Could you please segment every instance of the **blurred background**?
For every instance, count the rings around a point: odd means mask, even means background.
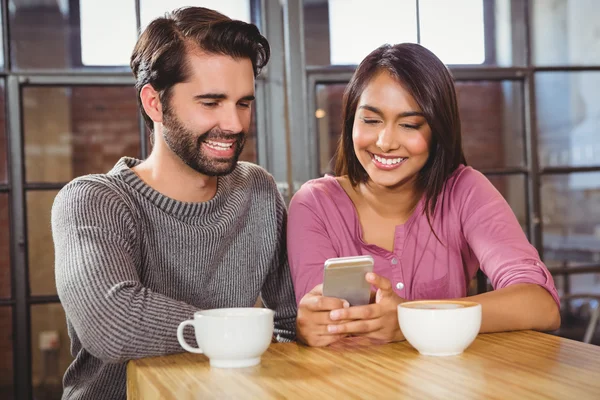
[[[272,61],[257,81],[255,117],[242,159],[260,164],[273,174],[287,201],[303,182],[331,172],[331,161],[339,135],[342,93],[359,60],[382,43],[419,42],[446,62],[456,79],[468,163],[485,173],[511,205],[530,241],[535,245],[553,274],[563,300],[563,327],[556,334],[600,345],[600,335],[595,329],[600,293],[600,2],[593,0],[98,0],[1,0],[0,63],[0,399],[59,399],[62,376],[71,359],[64,313],[56,296],[53,247],[49,219],[53,198],[64,184],[82,174],[107,172],[122,155],[146,158],[150,150],[148,134],[139,115],[128,61],[138,33],[150,20],[180,6],[197,5],[217,9],[230,17],[256,23],[272,44]],[[473,281],[472,293],[490,290],[485,276]]]

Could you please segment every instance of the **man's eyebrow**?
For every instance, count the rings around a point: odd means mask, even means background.
[[[227,95],[222,93],[206,93],[204,94],[194,95],[194,99],[198,100],[205,99],[219,100],[223,100],[227,99]]]
[[[195,95],[194,98],[196,100],[210,99],[213,100],[225,100],[229,97],[226,94],[222,93],[207,93],[203,94]],[[240,101],[251,101],[255,100],[255,96],[251,94],[249,95],[243,96],[243,97],[238,100]]]

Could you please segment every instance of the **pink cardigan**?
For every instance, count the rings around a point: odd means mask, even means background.
[[[306,182],[295,195],[290,203],[287,232],[288,255],[297,302],[315,286],[323,281],[323,264],[327,258],[370,254],[375,260],[375,272],[391,280],[397,294],[406,300],[459,298],[466,296],[469,282],[480,267],[496,289],[519,283],[533,283],[544,287],[560,305],[559,298],[551,275],[540,259],[536,250],[528,241],[509,205],[485,176],[470,167],[460,166],[448,180],[438,202],[431,223],[442,243],[436,239],[423,212],[424,198],[420,201],[414,213],[405,224],[396,227],[393,253],[362,241],[362,230],[353,203],[334,177],[328,176]]]

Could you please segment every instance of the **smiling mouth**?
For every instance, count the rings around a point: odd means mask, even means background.
[[[372,160],[378,165],[390,168],[391,167],[399,166],[401,164],[406,160],[407,160],[407,157],[384,157],[371,153]]]
[[[408,160],[408,157],[387,157],[370,153],[369,153],[371,157],[371,161],[376,168],[383,171],[391,171],[401,167],[406,160]]]
[[[216,150],[227,150],[231,149],[235,142],[223,142],[208,140],[207,139],[204,143],[209,147]]]

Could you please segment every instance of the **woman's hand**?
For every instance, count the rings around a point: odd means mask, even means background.
[[[348,335],[329,332],[327,328],[338,323],[330,319],[330,310],[345,309],[350,306],[347,301],[336,298],[328,297],[323,297],[323,285],[319,284],[302,298],[298,306],[297,323],[297,337],[301,342],[310,346],[319,347],[326,346]]]
[[[329,334],[344,335],[360,335],[387,342],[405,340],[400,330],[398,322],[397,305],[405,301],[395,293],[389,280],[374,273],[367,273],[366,280],[377,288],[374,303],[369,305],[335,309],[329,313],[329,318],[334,322],[326,327]]]

